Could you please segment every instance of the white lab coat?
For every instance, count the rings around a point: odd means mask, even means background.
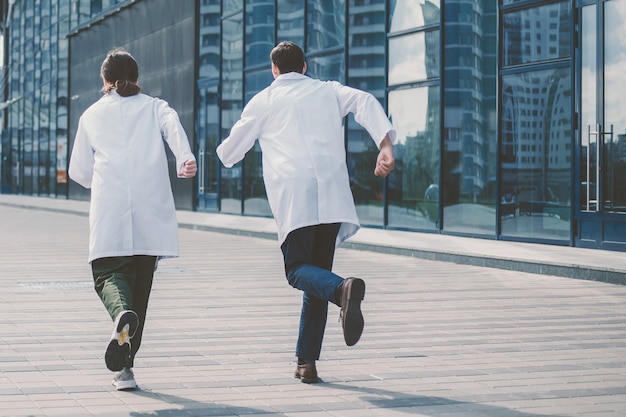
[[[178,230],[174,201],[168,172],[167,159],[163,141],[166,141],[176,158],[177,173],[181,171],[185,161],[195,158],[191,151],[188,139],[176,113],[165,101],[142,94],[123,98],[113,89],[87,109],[80,118],[69,165],[69,177],[87,189],[91,187],[89,255],[89,261],[104,257],[142,255],[158,256],[162,258],[178,256]]]
[[[336,247],[355,233],[360,227],[350,187],[346,158],[342,120],[349,112],[354,113],[356,121],[366,129],[378,147],[388,132],[391,141],[395,142],[395,131],[380,104],[371,94],[331,81],[320,81],[298,73],[293,72],[279,75],[270,86],[255,95],[245,107],[240,118],[232,128],[229,136],[217,147],[217,154],[225,167],[231,167],[242,159],[258,138],[262,150],[263,176],[269,203],[277,225],[278,238],[281,246],[290,231],[307,226],[328,223],[342,223],[336,242]],[[372,172],[376,164],[372,160]]]

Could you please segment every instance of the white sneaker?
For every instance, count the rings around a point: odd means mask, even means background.
[[[137,329],[139,321],[136,312],[129,310],[125,310],[119,313],[115,321],[111,338],[105,353],[105,362],[108,369],[112,371],[120,371],[129,365],[130,361],[131,349],[130,340],[134,335]]]
[[[112,383],[116,388],[118,390],[134,390],[138,387],[134,378],[134,374],[131,368],[123,368],[122,370],[115,373],[113,379]]]

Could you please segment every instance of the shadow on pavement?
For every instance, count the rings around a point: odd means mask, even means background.
[[[468,402],[441,397],[423,395],[415,395],[402,392],[396,392],[387,390],[334,383],[324,383],[325,387],[357,392],[364,394],[360,399],[368,402],[378,409],[393,409],[399,412],[404,412],[408,414],[418,414],[421,416],[428,416],[437,417],[441,414],[441,410],[433,407],[442,406],[458,406],[460,412],[467,411],[468,413],[488,417],[566,417],[553,414],[538,414],[485,404],[478,402]],[[464,409],[463,404],[471,404],[474,406],[465,408]]]
[[[214,417],[223,416],[225,417],[247,415],[257,415],[267,417],[282,417],[283,415],[269,408],[265,409],[239,406],[222,405],[210,401],[202,402],[174,395],[160,393],[156,391],[142,389],[128,392],[140,396],[162,401],[173,406],[169,408],[145,412],[130,412],[127,416],[136,417],[201,417]]]

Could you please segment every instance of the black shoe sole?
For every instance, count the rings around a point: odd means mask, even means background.
[[[354,278],[349,284],[347,302],[343,316],[343,331],[345,343],[349,346],[355,345],[359,340],[362,334],[364,326],[364,319],[361,310],[360,305],[365,293],[365,285],[364,281],[358,278]]]
[[[105,355],[105,362],[108,369],[115,372],[120,371],[130,363],[131,347],[129,343],[125,343],[120,346],[117,340],[111,340],[106,350]]]
[[[120,371],[125,367],[129,366],[131,358],[131,349],[130,340],[134,335],[138,327],[138,318],[136,314],[130,310],[121,314],[116,320],[111,338],[105,353],[105,363],[108,369],[115,372]],[[125,329],[126,325],[129,328]]]

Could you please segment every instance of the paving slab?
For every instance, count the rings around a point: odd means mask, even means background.
[[[449,262],[345,247],[337,251],[334,270],[342,276],[363,276],[368,286],[363,304],[366,326],[362,340],[354,347],[344,346],[336,307],[331,306],[322,357],[317,366],[323,383],[307,386],[292,377],[301,294],[289,286],[284,277],[281,254],[274,238],[187,227],[180,228],[181,258],[163,261],[156,274],[143,345],[134,370],[141,390],[118,393],[110,384],[112,375],[104,366],[103,356],[112,324],[93,289],[87,257],[87,216],[71,202],[51,200],[59,207],[30,208],[25,204],[0,204],[0,416],[235,416],[310,417],[481,416],[485,417],[598,416],[626,416],[626,286],[608,283]]]

